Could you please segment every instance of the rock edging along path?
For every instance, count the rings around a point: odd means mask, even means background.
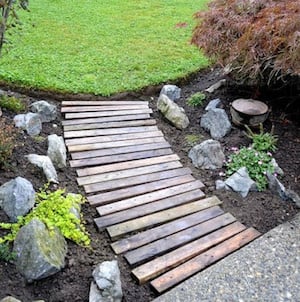
[[[76,169],[78,184],[84,188],[90,205],[96,207],[100,217],[94,219],[98,229],[106,229],[112,241],[111,247],[116,254],[123,254],[132,269],[132,274],[141,284],[150,281],[157,293],[162,293],[248,243],[260,235],[255,229],[246,227],[240,223],[230,214],[223,211],[220,207],[221,202],[216,196],[206,197],[202,190],[204,186],[201,181],[194,178],[190,169],[183,167],[178,156],[174,154],[169,144],[165,139],[162,132],[157,128],[155,120],[150,117],[152,112],[146,101],[123,101],[62,101],[62,108],[65,118],[63,122],[65,143],[71,155],[70,165]]]

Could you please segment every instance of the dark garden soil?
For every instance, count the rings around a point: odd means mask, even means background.
[[[27,285],[25,280],[16,270],[13,264],[0,261],[0,300],[9,294],[25,302],[42,299],[48,302],[81,302],[88,301],[88,297],[92,271],[97,264],[103,261],[118,258],[121,271],[124,301],[139,301],[146,302],[154,299],[155,294],[148,285],[140,286],[131,278],[129,266],[122,257],[116,257],[110,248],[110,240],[105,232],[97,232],[92,219],[97,217],[96,210],[87,205],[82,206],[87,228],[91,235],[92,243],[91,249],[81,247],[69,242],[65,269],[53,276]],[[268,190],[264,192],[251,192],[246,198],[242,198],[236,193],[215,190],[215,180],[222,178],[218,175],[225,169],[212,171],[195,169],[191,164],[187,154],[191,147],[185,138],[191,134],[199,136],[199,142],[210,137],[200,128],[199,121],[205,106],[191,107],[186,104],[186,99],[195,92],[202,91],[221,78],[218,70],[207,70],[195,74],[188,83],[181,83],[182,96],[178,103],[185,108],[191,122],[189,127],[183,131],[178,130],[171,126],[157,111],[155,106],[160,87],[147,88],[142,95],[134,95],[135,99],[148,99],[154,111],[153,115],[162,131],[174,150],[180,157],[184,165],[190,167],[193,171],[195,178],[199,179],[206,185],[205,192],[208,196],[217,195],[223,202],[223,208],[234,215],[237,219],[248,226],[252,226],[263,233],[292,218],[300,210],[291,202],[282,200]],[[300,127],[299,100],[296,99],[297,91],[292,89],[274,93],[270,91],[258,94],[257,90],[238,86],[229,81],[226,85],[212,94],[208,95],[204,105],[211,99],[220,98],[227,112],[231,101],[238,98],[258,98],[271,106],[272,112],[264,127],[269,131],[274,124],[275,132],[278,137],[278,148],[274,156],[285,173],[281,180],[286,187],[300,193]],[[9,169],[0,169],[0,185],[18,176],[22,176],[32,182],[37,191],[46,181],[41,171],[28,163],[24,156],[29,153],[46,154],[47,150],[47,135],[55,133],[62,136],[61,118],[60,114],[55,122],[49,123],[44,123],[42,132],[39,138],[32,138],[23,133],[19,133]],[[250,144],[242,129],[233,127],[231,133],[220,141],[228,156],[230,148]],[[76,173],[68,166],[65,170],[58,172],[60,187],[66,188],[67,192],[84,192],[76,185]],[[26,96],[10,92],[21,98],[28,104],[41,98]],[[3,109],[3,116],[9,124],[12,120],[13,114]],[[59,107],[58,96],[45,98]],[[0,221],[7,221],[5,214],[0,210]],[[125,93],[122,98],[130,98]]]

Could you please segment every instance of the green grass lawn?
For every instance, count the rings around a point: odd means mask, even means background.
[[[67,0],[30,0],[30,13],[21,13],[22,19],[25,25],[21,33],[14,33],[12,37],[13,47],[0,58],[0,80],[11,82],[18,85],[63,92],[90,93],[107,96],[119,92],[137,90],[150,84],[156,84],[181,77],[208,65],[207,59],[199,53],[197,49],[189,43],[194,25],[193,13],[204,8],[208,0],[189,0],[185,1],[173,0],[130,0],[87,0],[83,1]],[[187,26],[177,26],[183,23]]]

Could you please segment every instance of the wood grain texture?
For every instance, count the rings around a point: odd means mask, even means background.
[[[123,105],[119,104],[121,105],[101,105],[77,106],[70,106],[61,108],[61,112],[63,113],[88,112],[107,111],[113,111],[132,110],[136,110],[145,109],[149,108],[147,104],[133,104]]]
[[[128,101],[113,101],[109,100],[105,101],[91,101],[78,100],[74,101],[62,101],[61,105],[62,107],[69,106],[100,106],[107,105],[111,106],[120,105],[134,105],[138,104],[143,105],[148,105],[148,102],[146,101],[134,101],[136,100]]]
[[[135,249],[149,243],[186,229],[203,222],[218,216],[225,213],[219,206],[215,206],[210,208],[197,212],[164,224],[139,233],[132,236],[121,239],[111,244],[112,248],[116,254],[124,253],[124,252]]]

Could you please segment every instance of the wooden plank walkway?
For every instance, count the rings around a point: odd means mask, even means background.
[[[78,184],[84,188],[90,205],[96,207],[99,217],[94,220],[98,229],[106,229],[112,241],[111,246],[115,254],[122,254],[131,268],[133,277],[142,284],[148,281],[159,294],[168,290],[182,281],[228,255],[259,236],[258,232],[252,228],[247,228],[228,213],[224,212],[220,206],[222,202],[215,196],[206,197],[202,190],[204,186],[202,182],[194,178],[190,169],[183,167],[178,156],[174,154],[169,144],[164,138],[163,133],[157,128],[155,120],[149,115],[153,112],[145,101],[81,101],[62,101],[62,112],[66,115],[63,122],[65,142],[71,155],[70,166],[76,168]]]

